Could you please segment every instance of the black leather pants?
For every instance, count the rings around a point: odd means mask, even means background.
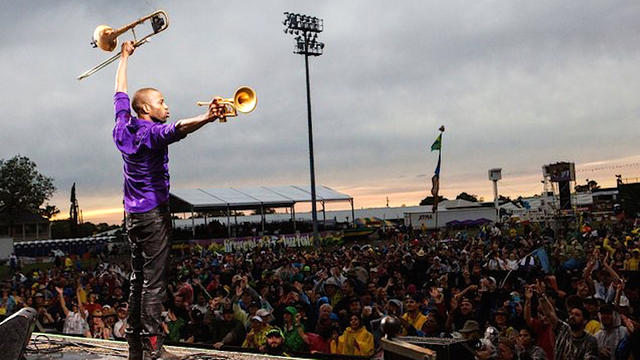
[[[144,336],[163,335],[161,325],[162,321],[163,303],[166,298],[166,269],[168,265],[168,259],[171,235],[171,220],[168,205],[164,204],[144,213],[127,213],[126,222],[129,243],[131,248],[131,262],[132,270],[130,282],[128,333]]]

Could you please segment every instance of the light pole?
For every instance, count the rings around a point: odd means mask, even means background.
[[[286,12],[283,23],[285,27],[284,32],[294,35],[296,41],[293,52],[296,54],[304,55],[305,59],[307,99],[308,119],[309,154],[312,209],[312,220],[314,243],[319,244],[318,230],[316,208],[316,195],[313,144],[311,103],[310,96],[309,64],[308,57],[322,55],[324,47],[324,43],[317,41],[318,33],[323,32],[323,20],[316,17]]]

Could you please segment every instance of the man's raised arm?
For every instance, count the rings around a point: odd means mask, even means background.
[[[135,49],[133,45],[133,41],[127,41],[122,44],[122,48],[121,55],[119,63],[117,70],[115,84],[115,92],[127,92],[127,61],[129,56],[133,53]]]

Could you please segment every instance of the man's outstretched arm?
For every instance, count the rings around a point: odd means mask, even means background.
[[[127,61],[129,56],[133,53],[135,49],[133,45],[133,41],[128,41],[123,43],[121,49],[122,49],[120,58],[116,74],[115,87],[115,92],[127,92]]]
[[[184,135],[191,133],[197,130],[206,124],[214,121],[220,118],[224,113],[226,109],[225,105],[217,103],[221,98],[215,98],[209,106],[207,113],[191,118],[187,119],[179,120],[175,125],[177,131]]]

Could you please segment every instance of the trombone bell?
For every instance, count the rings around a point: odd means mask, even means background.
[[[105,51],[111,52],[116,48],[118,43],[117,36],[113,36],[114,30],[110,27],[106,25],[99,25],[95,30],[93,36],[93,40],[92,44],[97,47]]]
[[[113,51],[118,46],[118,37],[129,30],[132,30],[134,38],[134,47],[137,47],[149,41],[149,38],[166,29],[169,24],[168,15],[163,10],[159,10],[118,29],[114,29],[106,25],[100,25],[94,30],[92,44],[93,46],[109,52]],[[84,79],[118,59],[120,55],[120,51],[119,53],[101,63],[93,68],[78,76],[78,80]],[[139,39],[136,39],[134,27],[143,23],[149,20],[153,31]]]

